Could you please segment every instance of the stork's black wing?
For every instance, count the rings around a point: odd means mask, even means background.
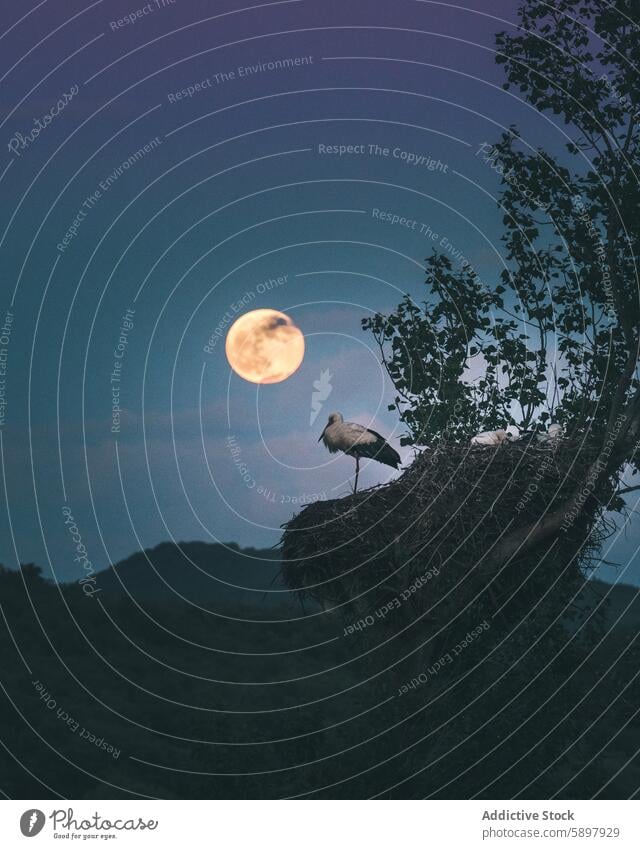
[[[365,442],[358,441],[350,453],[356,454],[361,457],[369,458],[390,466],[397,469],[401,461],[400,455],[386,441],[379,433],[367,428],[365,432],[370,434],[375,437],[375,441]]]

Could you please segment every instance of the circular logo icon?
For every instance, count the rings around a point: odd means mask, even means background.
[[[38,834],[44,826],[45,822],[45,815],[40,809],[29,809],[23,813],[20,819],[20,827],[22,834],[26,837],[32,837]]]

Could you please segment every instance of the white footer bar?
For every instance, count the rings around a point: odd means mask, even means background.
[[[516,802],[488,801],[150,801],[88,800],[69,801],[1,801],[0,806],[0,846],[5,847],[40,847],[78,845],[109,845],[187,849],[203,847],[221,849],[335,849],[439,849],[443,847],[505,847],[613,847],[640,847],[640,803],[635,801]]]

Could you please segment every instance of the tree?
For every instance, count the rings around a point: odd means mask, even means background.
[[[483,145],[480,153],[501,175],[500,207],[503,213],[505,268],[489,290],[468,264],[455,270],[448,257],[435,253],[426,260],[427,296],[420,306],[405,296],[394,314],[363,319],[364,328],[372,331],[381,349],[383,361],[397,392],[394,404],[408,430],[404,442],[423,446],[441,438],[465,439],[478,430],[514,424],[524,428],[556,421],[563,424],[566,435],[589,445],[595,452],[574,492],[562,506],[504,540],[494,556],[508,557],[525,542],[540,542],[558,533],[567,515],[579,515],[588,501],[583,492],[598,492],[619,509],[624,502],[614,496],[622,468],[637,470],[636,448],[640,431],[640,382],[638,378],[640,327],[638,257],[640,230],[640,10],[633,0],[558,0],[554,5],[527,0],[519,10],[519,27],[514,34],[499,32],[497,60],[506,70],[505,89],[515,89],[538,110],[561,122],[569,140],[561,158],[528,146],[513,126],[493,145]]]

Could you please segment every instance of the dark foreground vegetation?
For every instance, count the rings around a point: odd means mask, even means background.
[[[2,685],[0,696],[0,771],[2,792],[13,798],[102,798],[146,796],[168,798],[271,798],[309,794],[316,798],[417,797],[559,798],[628,797],[640,786],[637,710],[640,699],[637,601],[633,587],[614,587],[613,603],[600,605],[601,616],[590,615],[611,587],[590,581],[560,623],[532,615],[509,628],[497,618],[425,654],[423,622],[406,623],[401,609],[368,613],[374,624],[347,618],[345,612],[318,615],[318,607],[304,610],[290,602],[234,606],[228,597],[223,608],[201,596],[198,603],[148,599],[140,583],[134,600],[108,585],[111,576],[102,572],[105,588],[88,598],[77,585],[61,589],[43,580],[36,567],[24,567],[22,572],[0,572]],[[185,566],[174,548],[177,570]],[[273,575],[273,560],[264,563]]]

